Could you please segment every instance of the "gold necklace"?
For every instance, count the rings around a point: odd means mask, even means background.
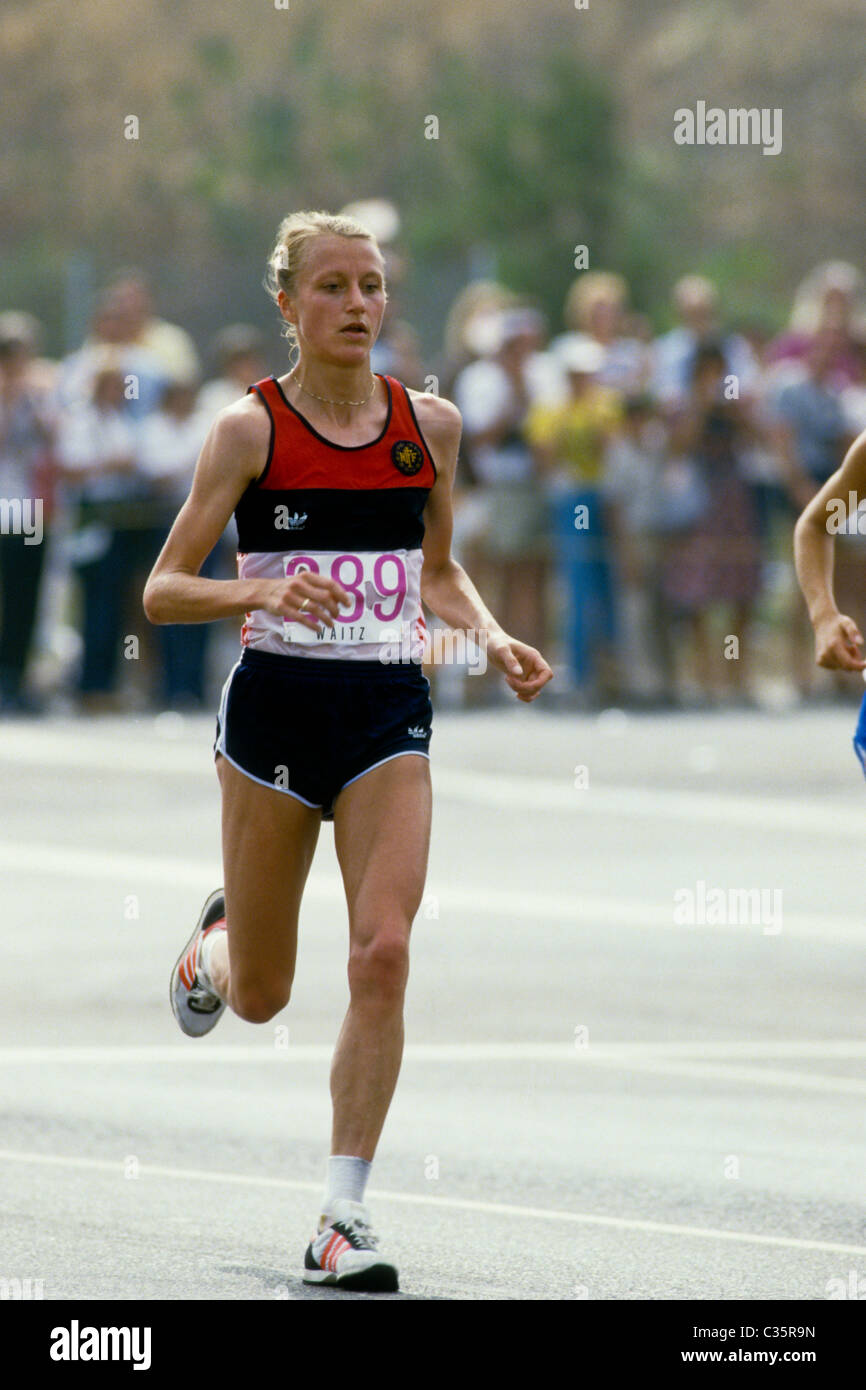
[[[376,378],[371,373],[372,383],[371,390],[367,397],[360,401],[336,400],[321,397],[310,391],[301,383],[300,379],[295,378],[295,370],[290,375],[290,380],[295,380],[295,384],[306,394],[323,403],[354,406],[364,405],[371,399],[376,387]]]

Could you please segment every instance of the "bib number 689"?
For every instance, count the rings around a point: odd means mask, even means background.
[[[391,623],[401,611],[407,592],[407,574],[404,560],[393,552],[367,556],[346,553],[336,555],[330,561],[329,576],[354,597],[355,601],[350,611],[340,613],[340,621],[347,625],[357,622],[365,611],[370,612],[381,624]],[[306,555],[295,555],[286,563],[286,578],[305,571],[322,574],[319,558],[327,565],[325,558]]]

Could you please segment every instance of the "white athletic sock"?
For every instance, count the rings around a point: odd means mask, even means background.
[[[209,973],[209,968],[212,949],[220,933],[225,932],[225,926],[208,932],[200,946],[197,972],[203,983],[212,993],[217,994]]]
[[[372,1163],[359,1157],[338,1155],[329,1157],[327,1161],[327,1171],[323,1210],[327,1212],[334,1200],[345,1199],[363,1204],[365,1190]]]

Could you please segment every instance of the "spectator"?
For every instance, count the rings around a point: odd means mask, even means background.
[[[251,325],[240,323],[230,325],[220,331],[214,340],[213,353],[219,374],[200,388],[195,409],[210,423],[221,409],[232,404],[245,395],[248,387],[267,374],[264,350],[264,341],[260,332]]]
[[[565,642],[569,672],[581,695],[612,695],[619,683],[615,651],[616,632],[608,533],[601,489],[606,446],[622,420],[620,395],[594,380],[604,361],[603,348],[591,339],[572,337],[563,343],[558,354],[568,382],[568,398],[559,405],[535,404],[527,422],[526,432],[547,483],[553,514],[553,530],[557,547],[560,576],[567,598]]]
[[[107,355],[115,363],[123,378],[126,413],[131,420],[141,420],[156,408],[169,378],[163,365],[152,351],[129,341],[131,326],[126,312],[104,293],[99,299],[91,322],[90,333],[80,349],[66,357],[61,364],[58,385],[58,400],[61,408],[78,410],[92,403],[95,373],[103,368]]]
[[[611,538],[621,636],[620,657],[628,676],[623,682],[631,698],[672,704],[675,698],[674,667],[667,620],[661,592],[661,549],[656,527],[660,486],[668,442],[666,430],[647,395],[627,397],[621,429],[609,439],[605,452],[602,494]]]
[[[837,330],[823,329],[812,338],[798,379],[787,384],[779,391],[775,401],[776,422],[774,436],[793,509],[799,514],[827,478],[836,470],[854,436],[843,406],[841,382],[834,369],[839,347]]]
[[[754,357],[757,369],[746,402],[753,428],[752,437],[744,441],[739,454],[740,472],[751,492],[758,516],[761,539],[768,561],[775,530],[788,525],[788,499],[782,481],[779,460],[773,438],[774,410],[773,403],[777,389],[767,368],[770,334],[765,324],[756,319],[742,325],[741,331]]]
[[[481,542],[484,571],[496,595],[490,601],[506,630],[531,643],[544,643],[546,567],[546,510],[531,451],[522,431],[530,402],[526,364],[539,347],[537,314],[522,309],[503,312],[498,322],[498,341],[492,356],[480,358],[462,370],[455,384],[455,399],[463,415],[464,443],[485,509]]]
[[[866,335],[866,306],[863,277],[854,267],[844,262],[828,262],[818,266],[802,281],[796,292],[788,330],[771,343],[767,352],[767,363],[772,369],[772,377],[782,386],[791,376],[790,367],[805,366],[811,344],[816,335],[826,333],[836,336],[829,372],[842,388],[858,379],[856,338]]]
[[[33,713],[39,707],[25,689],[25,679],[35,631],[51,507],[54,410],[50,375],[36,357],[39,324],[28,314],[8,312],[0,315],[0,492],[5,510],[0,540],[0,713]]]
[[[457,399],[456,384],[464,369],[495,351],[502,311],[516,302],[514,293],[493,281],[476,280],[469,283],[456,296],[449,310],[445,325],[443,355],[437,364],[440,394],[450,399]],[[454,556],[482,585],[486,572],[484,545],[486,510],[483,492],[472,470],[472,458],[464,432],[453,488],[453,526],[452,549]],[[453,703],[464,703],[479,684],[477,678],[467,685],[463,673],[433,669],[427,673],[437,696],[450,685],[450,697]]]
[[[627,329],[627,308],[628,292],[626,282],[622,276],[606,272],[592,272],[586,271],[574,280],[565,301],[564,316],[569,332],[553,342],[554,352],[574,335],[587,335],[603,349],[604,357],[595,380],[601,385],[612,387],[624,394],[642,392],[648,384],[651,362],[648,346]]]
[[[122,271],[109,285],[106,294],[107,305],[123,318],[125,326],[125,342],[148,352],[157,360],[165,377],[179,381],[196,380],[200,374],[198,356],[191,337],[184,329],[156,317],[149,282],[141,271]]]
[[[188,496],[195,468],[210,422],[197,407],[195,383],[175,382],[166,387],[161,407],[140,428],[137,445],[137,459],[141,475],[150,480],[158,502],[157,521],[159,530],[155,552],[163,545],[178,512]],[[164,707],[179,710],[201,708],[204,703],[205,668],[211,624],[165,624],[158,628],[162,661],[161,684],[158,700]],[[205,560],[199,572],[204,577],[214,577],[216,553],[215,549]]]
[[[854,374],[850,382],[841,391],[841,402],[846,424],[851,435],[858,436],[866,427],[866,341],[858,340],[853,343]]]
[[[652,394],[665,409],[675,409],[685,403],[689,395],[696,349],[704,343],[718,343],[723,351],[726,374],[737,376],[740,398],[747,398],[753,390],[757,374],[757,364],[746,339],[737,333],[719,337],[716,322],[717,297],[715,288],[709,280],[697,275],[689,275],[679,280],[674,288],[674,304],[680,324],[656,340],[653,346]]]
[[[747,630],[760,587],[761,561],[758,516],[749,490],[741,474],[740,458],[753,432],[746,403],[725,397],[725,382],[729,363],[722,344],[705,343],[695,352],[691,393],[685,405],[671,420],[671,449],[691,476],[688,492],[703,495],[679,533],[672,533],[666,541],[662,585],[673,612],[687,622],[696,681],[705,696],[715,698],[720,660],[729,686],[740,698],[749,699]],[[735,644],[721,654],[713,644],[710,622],[713,610],[721,603],[732,608],[725,639],[735,638]],[[670,509],[661,516],[662,525],[671,525]],[[667,497],[671,497],[669,472]]]
[[[136,473],[136,434],[125,397],[124,374],[116,358],[105,356],[94,372],[91,399],[67,409],[59,419],[57,453],[62,471],[78,507],[78,529],[73,542],[73,562],[78,568],[83,590],[83,659],[79,688],[82,711],[96,714],[117,708],[116,687],[126,590],[137,567],[141,502],[146,493]]]
[[[519,303],[516,294],[503,285],[491,280],[475,280],[466,285],[454,299],[447,315],[444,332],[444,359],[440,376],[441,393],[450,398],[454,393],[456,380],[465,368],[482,357],[488,357],[496,348],[502,313]]]

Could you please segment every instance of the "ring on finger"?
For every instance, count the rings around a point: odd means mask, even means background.
[[[305,599],[302,603],[300,607],[300,612],[304,612],[308,611],[310,604],[309,599]]]

